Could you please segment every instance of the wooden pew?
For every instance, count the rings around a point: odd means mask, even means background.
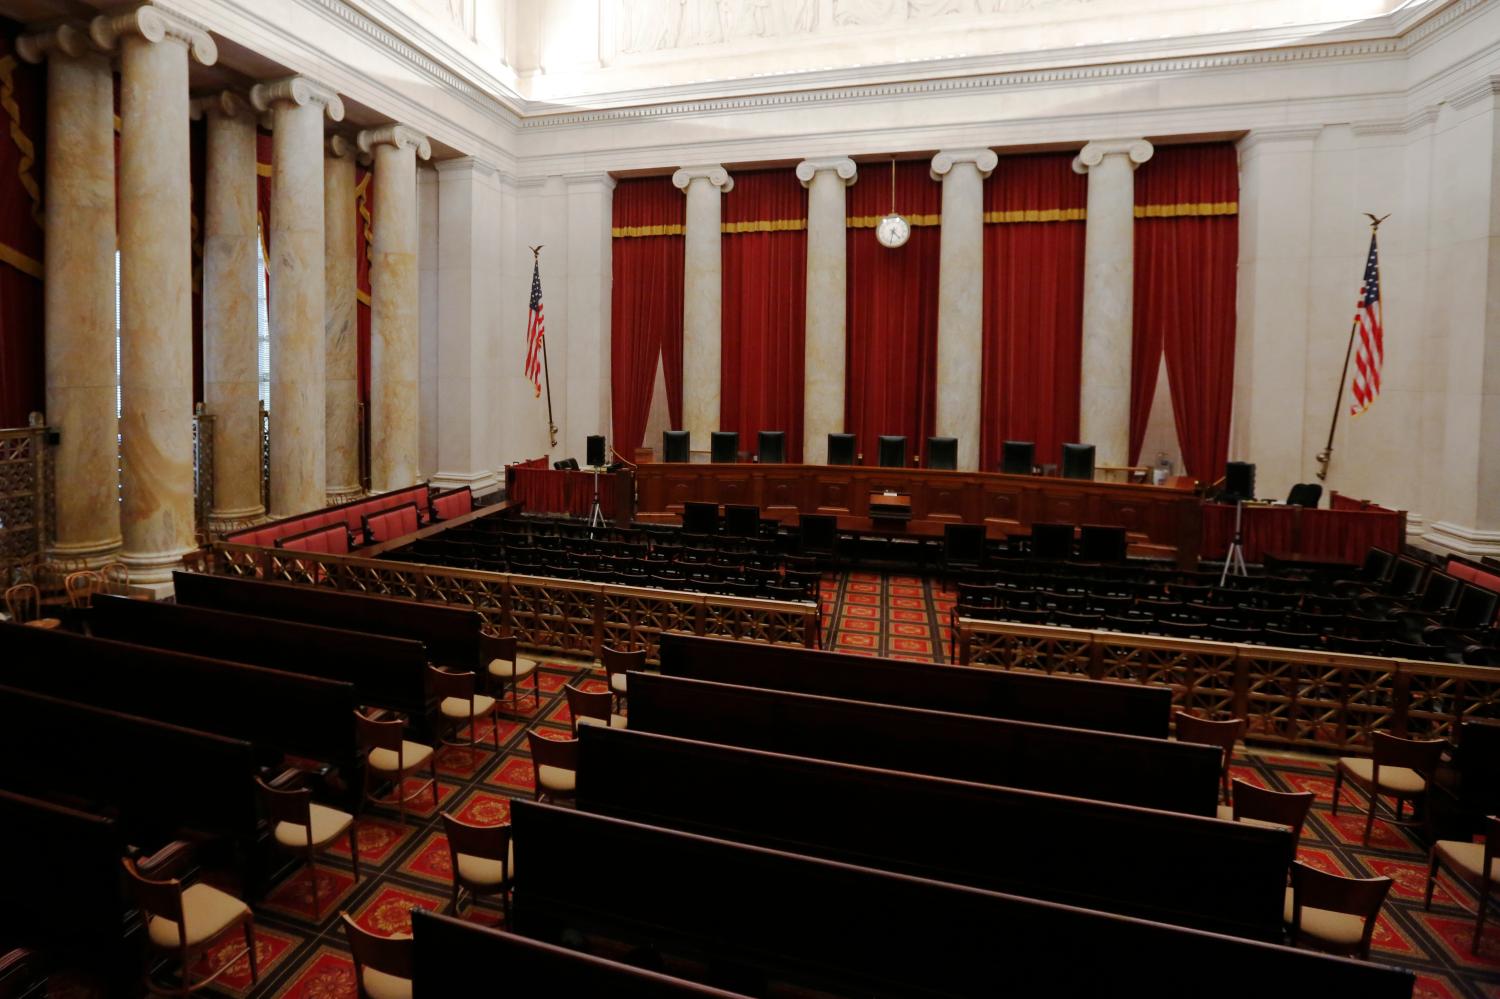
[[[1167,739],[1172,711],[1170,689],[1066,677],[920,663],[670,633],[662,633],[660,672],[665,675],[999,718],[1066,725],[1077,728]]]
[[[1267,995],[1357,995],[1364,999],[1410,997],[1415,977],[1407,971],[1267,944],[823,860],[517,800],[511,809],[516,858],[514,918],[516,931],[552,942],[566,929],[613,938],[627,944],[652,943],[664,952],[742,969],[747,993],[764,994],[767,979],[837,993],[876,996],[948,995],[1075,996],[1146,994],[1156,997],[1259,999]]]
[[[426,685],[427,652],[420,642],[404,639],[177,604],[137,601],[119,597],[96,597],[88,627],[96,636],[162,649],[277,669],[282,671],[353,684],[358,702],[408,713],[420,726],[433,706]]]
[[[1221,754],[1217,748],[1179,742],[776,691],[634,672],[629,674],[629,728],[634,730],[810,757],[1207,816],[1216,815]]]
[[[888,870],[1267,941],[1280,941],[1286,871],[1294,849],[1290,831],[1028,791],[1011,789],[591,726],[580,729],[577,805],[581,810]]]
[[[434,662],[473,671],[478,661],[478,641],[482,620],[478,612],[463,608],[240,577],[181,572],[173,572],[176,601],[181,604],[421,641]]]
[[[415,907],[412,911],[414,946],[414,997],[443,999],[472,993],[476,968],[501,967],[507,993],[603,996],[615,999],[672,999],[691,997],[718,997],[732,999],[738,995],[685,980],[469,922]]]
[[[277,766],[288,753],[335,765],[357,791],[360,774],[355,718],[356,696],[351,684],[58,631],[0,625],[0,642],[7,650],[8,662],[0,676],[9,686],[62,698],[81,697],[96,706],[251,742],[262,765]],[[111,602],[147,606],[124,598],[96,598],[96,604]]]

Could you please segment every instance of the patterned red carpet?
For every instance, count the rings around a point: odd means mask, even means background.
[[[220,995],[325,999],[355,996],[352,969],[337,912],[343,908],[367,928],[387,933],[409,929],[411,908],[443,909],[449,901],[449,859],[438,815],[425,796],[403,826],[392,811],[371,809],[360,822],[359,837],[364,879],[354,884],[346,848],[324,856],[317,871],[324,916],[314,921],[307,872],[298,866],[257,909],[257,943],[262,977],[259,986],[249,989],[248,964],[242,960],[221,979]],[[1431,913],[1422,910],[1426,849],[1410,833],[1377,821],[1370,848],[1360,845],[1364,817],[1350,810],[1330,815],[1331,771],[1328,760],[1257,752],[1240,756],[1234,775],[1276,789],[1314,791],[1319,799],[1302,837],[1301,859],[1326,870],[1358,876],[1389,875],[1396,880],[1374,939],[1373,959],[1411,967],[1420,975],[1417,995],[1426,999],[1500,999],[1500,919],[1490,922],[1478,957],[1467,949],[1473,923],[1448,892],[1472,904],[1472,893],[1441,881]],[[925,659],[943,658],[951,594],[946,600],[934,583],[915,577],[858,573],[829,580],[824,592],[826,645],[842,650]],[[569,720],[562,685],[576,677],[601,690],[601,675],[585,665],[551,661],[539,674],[540,699],[520,703],[526,718],[501,720],[501,752],[444,748],[439,756],[441,806],[473,822],[506,822],[511,798],[531,796],[532,771],[523,725],[535,724],[548,733],[565,734]],[[503,921],[498,905],[488,902],[465,910],[466,917],[493,926]],[[222,954],[233,954],[233,941],[226,941]],[[480,736],[492,745],[487,723]],[[503,969],[494,969],[497,983],[504,980]]]

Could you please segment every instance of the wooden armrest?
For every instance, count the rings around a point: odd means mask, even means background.
[[[142,875],[153,880],[164,880],[180,876],[191,864],[195,856],[195,847],[192,842],[185,840],[176,840],[167,844],[149,856],[137,854],[135,858],[137,867]]]

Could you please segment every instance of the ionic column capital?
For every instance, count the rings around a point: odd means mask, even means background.
[[[209,116],[217,116],[227,118],[235,118],[243,115],[253,119],[256,113],[244,96],[234,91],[225,90],[216,94],[200,96],[191,100],[189,107],[192,120],[199,120]]]
[[[973,148],[969,149],[943,150],[936,154],[931,162],[930,173],[934,180],[939,180],[948,175],[954,166],[961,163],[973,163],[981,176],[987,178],[998,165],[998,155],[990,148]]]
[[[1076,174],[1086,174],[1090,168],[1100,165],[1106,156],[1115,155],[1125,155],[1132,169],[1148,161],[1154,153],[1154,148],[1151,143],[1143,139],[1114,139],[1093,141],[1084,146],[1071,165]]]
[[[328,136],[326,142],[326,150],[328,157],[334,159],[357,158],[360,154],[356,143],[344,135],[335,133]]]
[[[679,168],[672,176],[672,185],[686,192],[694,179],[705,179],[722,193],[727,193],[733,189],[734,183],[726,169],[720,165],[699,165]]]
[[[74,58],[100,51],[91,38],[87,23],[63,23],[44,29],[19,36],[16,41],[16,53],[23,61],[34,64],[42,63],[50,54],[59,53]]]
[[[254,84],[250,91],[250,102],[255,109],[262,112],[274,109],[277,105],[288,105],[302,107],[317,104],[323,107],[329,119],[336,122],[344,118],[344,107],[341,99],[333,89],[303,76],[292,76],[278,80]]]
[[[368,154],[373,154],[375,147],[381,145],[389,145],[398,149],[408,148],[413,150],[416,156],[424,161],[431,158],[431,148],[427,137],[417,130],[404,124],[393,123],[372,129],[361,130],[357,138],[359,149]]]
[[[846,187],[851,185],[857,180],[857,165],[850,157],[830,157],[809,159],[799,162],[795,168],[796,176],[804,187],[810,187],[819,173],[829,172],[838,177]]]
[[[97,16],[90,22],[89,33],[94,44],[104,51],[115,51],[122,38],[132,35],[154,43],[169,38],[182,42],[197,61],[204,65],[213,65],[217,59],[217,46],[209,33],[184,19],[147,4],[124,13]]]

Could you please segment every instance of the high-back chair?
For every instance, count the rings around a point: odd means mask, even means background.
[[[627,696],[627,672],[632,671],[643,671],[646,664],[646,648],[623,650],[604,646],[601,650],[601,661],[606,673],[610,691],[617,705],[623,702]]]
[[[1318,870],[1296,861],[1292,866],[1291,887],[1283,917],[1290,928],[1292,945],[1306,945],[1316,950],[1368,959],[1371,938],[1385,899],[1393,883],[1389,876],[1364,879],[1343,877]]]
[[[176,987],[163,986],[153,980],[150,973],[152,962],[148,958],[143,981],[148,991],[154,994],[184,996],[210,985],[223,973],[242,958],[248,957],[252,983],[258,981],[252,911],[244,902],[210,885],[199,883],[184,888],[180,879],[156,880],[145,877],[131,858],[123,858],[122,862],[132,893],[145,924],[148,949],[175,954],[179,959],[181,979]],[[223,955],[214,971],[196,983],[191,979],[194,962],[215,940],[237,926],[243,930],[245,946],[236,953]]]
[[[358,999],[394,999],[412,996],[414,971],[414,944],[411,934],[378,935],[363,929],[345,911],[341,914],[355,969],[355,980]]]
[[[435,809],[440,803],[434,752],[431,747],[404,739],[405,721],[399,717],[388,720],[375,720],[356,709],[357,730],[361,753],[365,758],[364,799],[383,806],[396,805],[404,824],[407,804],[430,788]],[[405,793],[405,777],[426,765],[432,776],[409,794]],[[394,789],[392,798],[381,799],[373,793],[381,780],[393,782]]]
[[[1292,854],[1288,862],[1295,859],[1296,849],[1306,818],[1315,799],[1314,792],[1279,792],[1260,787],[1235,778],[1232,782],[1232,806],[1219,806],[1218,817],[1251,824],[1279,826],[1292,829]]]
[[[1396,804],[1390,821],[1401,826],[1427,825],[1426,801],[1431,780],[1447,744],[1446,740],[1410,740],[1380,732],[1372,734],[1373,752],[1371,757],[1342,757],[1337,760],[1331,813],[1337,815],[1343,783],[1346,779],[1366,792],[1369,799],[1363,842],[1367,847],[1381,795],[1392,798]],[[1406,802],[1412,802],[1414,816],[1420,805],[1423,819],[1404,820],[1402,812]]]
[[[501,749],[498,719],[496,715],[497,701],[493,697],[477,693],[477,678],[475,673],[454,671],[429,665],[428,676],[430,690],[439,700],[439,710],[443,717],[454,724],[454,735],[467,723],[469,730],[469,739],[464,742],[448,736],[442,740],[447,745],[469,747],[478,746],[478,720],[487,716],[491,719],[495,751]]]
[[[1229,772],[1235,743],[1243,737],[1246,726],[1244,719],[1214,720],[1202,718],[1178,710],[1174,715],[1177,740],[1214,746],[1221,748],[1221,790],[1226,801],[1230,800],[1230,783]]]
[[[1430,909],[1435,881],[1439,866],[1446,868],[1450,873],[1476,889],[1478,893],[1475,928],[1471,942],[1471,953],[1478,955],[1482,930],[1489,905],[1498,898],[1493,894],[1500,885],[1500,817],[1490,816],[1485,819],[1485,834],[1483,843],[1445,840],[1439,840],[1432,846],[1430,867],[1425,896],[1425,908]],[[1462,901],[1455,899],[1459,905],[1467,908]]]
[[[270,821],[273,838],[281,848],[304,855],[309,872],[314,923],[322,919],[315,859],[317,853],[327,848],[340,838],[347,835],[356,884],[360,878],[357,832],[353,815],[312,801],[312,791],[308,788],[276,788],[256,776],[255,782]]]
[[[538,665],[535,660],[517,655],[517,639],[513,635],[502,636],[485,628],[480,635],[480,663],[493,680],[511,688],[511,710],[519,711],[521,681],[527,676],[533,675]],[[532,694],[533,703],[539,703],[539,697],[534,684]]]
[[[597,725],[616,728],[626,728],[626,720],[624,716],[612,712],[613,695],[610,691],[590,692],[568,683],[565,687],[565,694],[572,722],[572,733],[576,737],[580,725]]]
[[[540,801],[545,796],[550,798],[571,797],[576,793],[576,775],[578,763],[578,742],[576,738],[563,740],[546,738],[529,729],[527,735],[534,771],[534,799]]]
[[[5,592],[6,609],[12,620],[17,623],[47,629],[57,628],[62,622],[58,618],[41,616],[41,594],[38,587],[31,583],[21,583],[9,587]]]
[[[471,896],[500,895],[507,922],[510,923],[510,895],[514,868],[513,847],[510,824],[478,825],[464,822],[444,811],[441,815],[450,854],[450,863],[453,879],[450,913],[458,915],[461,890],[468,890]]]
[[[64,581],[64,587],[71,609],[91,609],[93,596],[104,589],[104,578],[98,573],[91,570],[83,570],[67,574]]]
[[[112,561],[101,566],[98,571],[103,580],[103,592],[110,595],[119,596],[131,596],[128,567],[121,561]]]

